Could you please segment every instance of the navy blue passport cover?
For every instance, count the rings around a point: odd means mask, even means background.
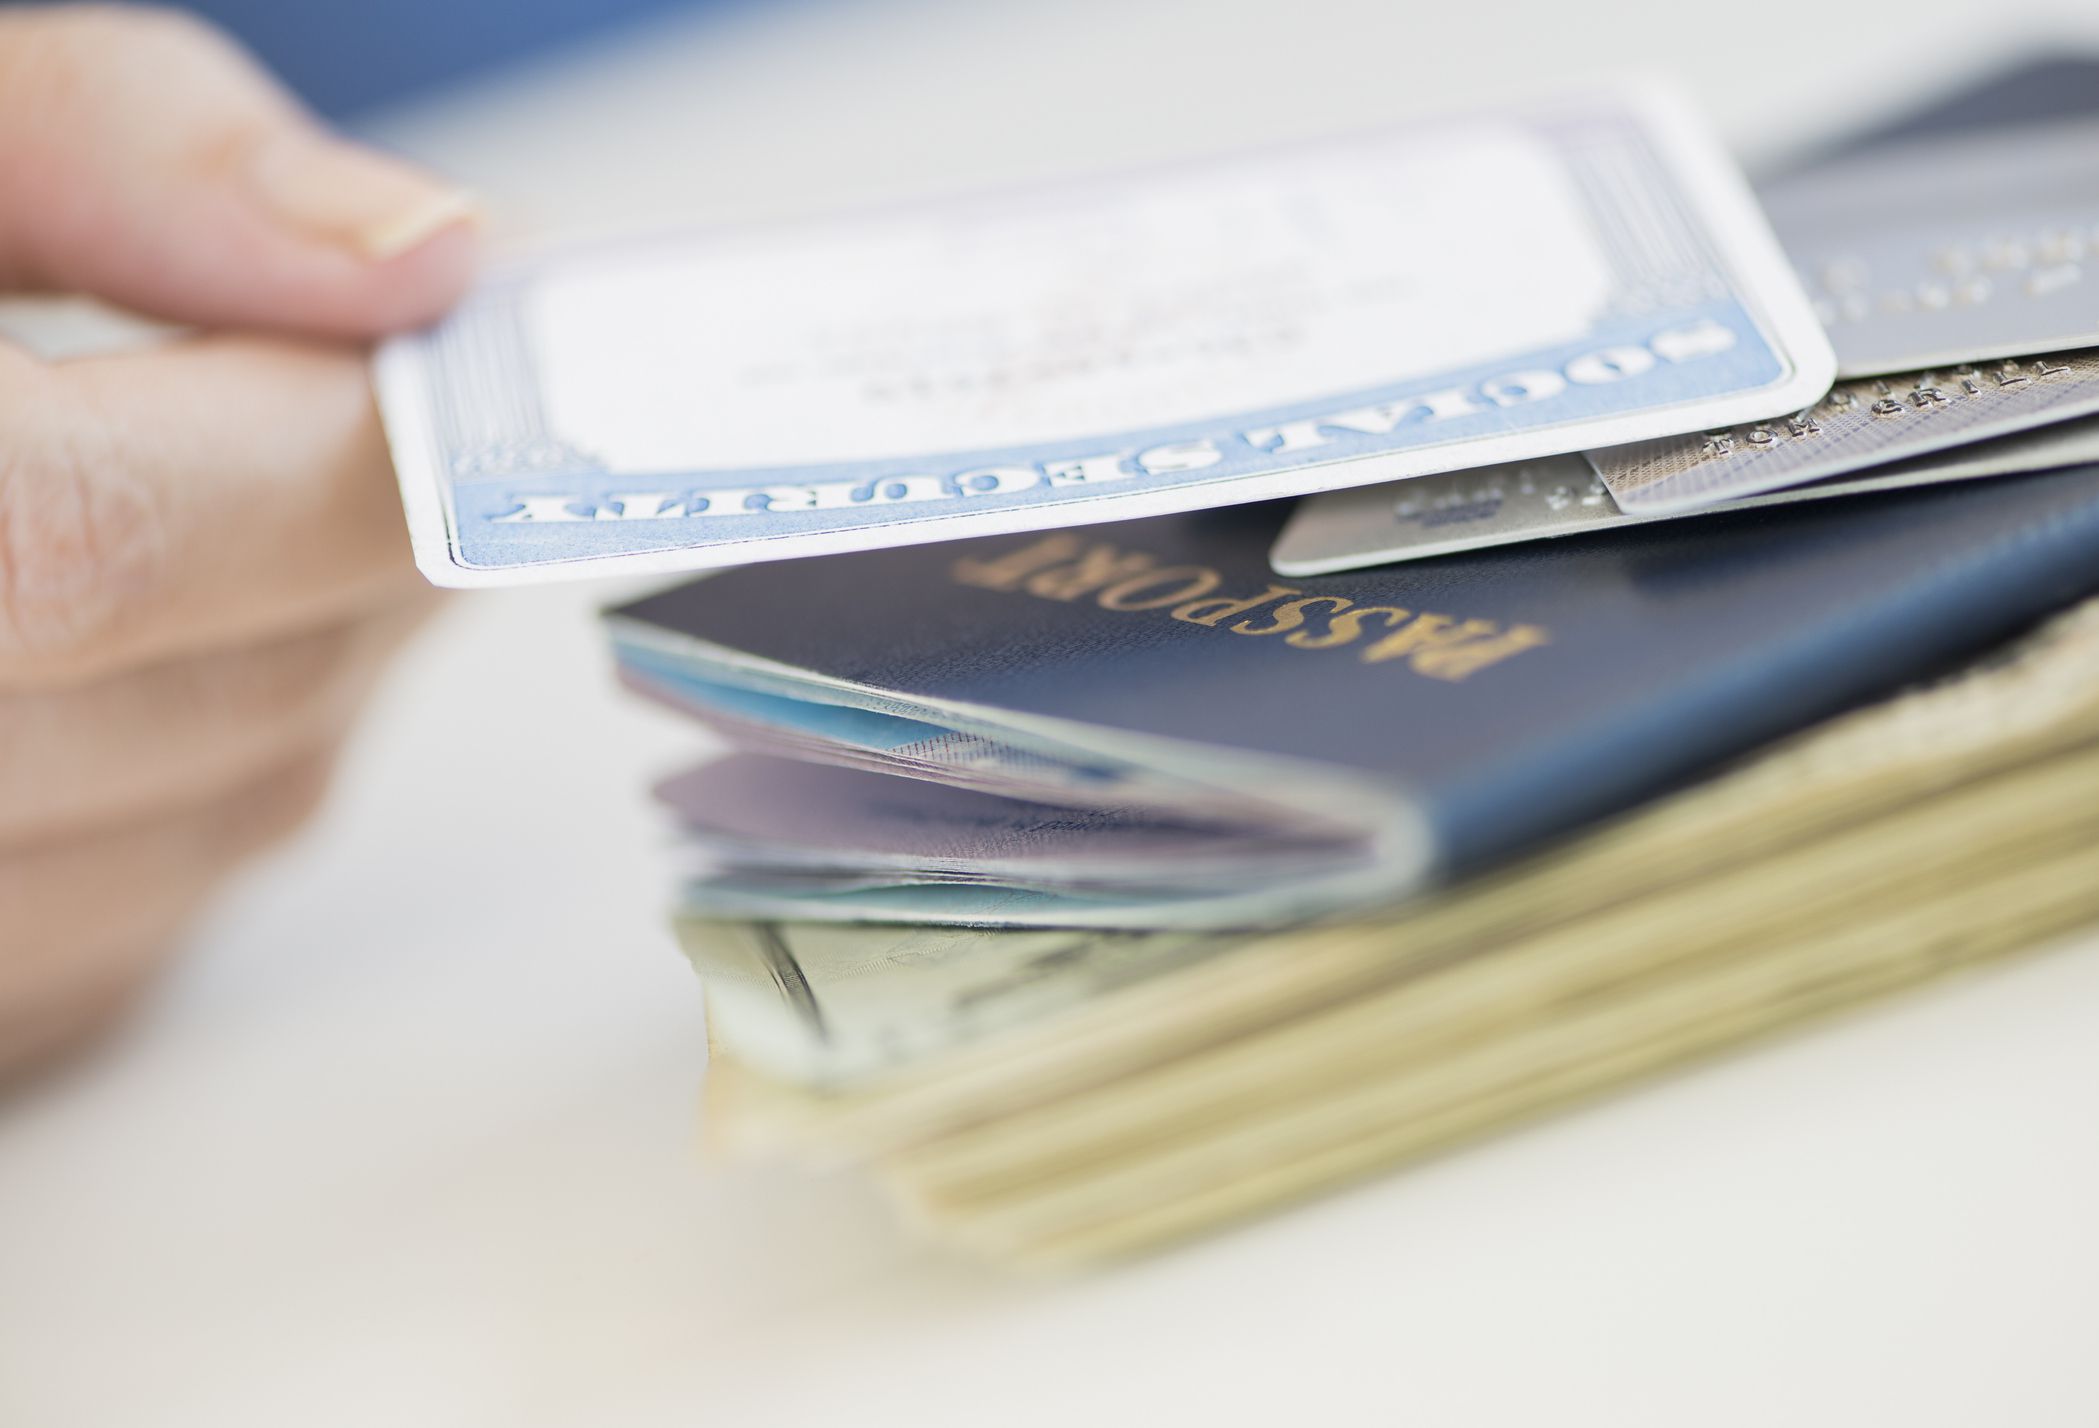
[[[1751,747],[1949,666],[2099,586],[2099,467],[1679,521],[1331,576],[1282,581],[1265,564],[1284,504],[747,567],[664,591],[613,613],[749,654],[913,697],[965,702],[1231,748],[1291,755],[1357,770],[1415,796],[1438,842],[1444,874],[1466,872],[1662,791]],[[1217,608],[1276,590],[1286,591],[1242,612]]]

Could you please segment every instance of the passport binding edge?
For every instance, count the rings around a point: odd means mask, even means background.
[[[1442,852],[1420,796],[1394,781],[1368,782],[1358,773],[1282,755],[1219,746],[952,700],[901,694],[777,662],[613,612],[603,617],[615,645],[628,644],[704,665],[708,677],[770,693],[894,715],[1018,745],[1056,757],[1131,763],[1183,783],[1360,833],[1369,855],[1366,864],[1294,890],[1292,919],[1336,916],[1342,909],[1398,903],[1434,885],[1442,873]]]

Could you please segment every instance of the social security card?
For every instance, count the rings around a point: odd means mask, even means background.
[[[1286,496],[1610,445],[1773,416],[1816,401],[1835,375],[1828,341],[1734,165],[1683,102],[1661,91],[1618,90],[1045,188],[807,223],[603,245],[525,259],[490,273],[447,321],[382,349],[376,378],[420,564],[441,585],[501,584],[563,576],[697,569],[781,557],[1101,521]]]

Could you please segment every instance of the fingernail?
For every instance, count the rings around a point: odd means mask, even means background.
[[[311,235],[344,244],[370,260],[381,261],[407,253],[451,226],[478,218],[478,203],[469,191],[443,183],[404,161],[321,134],[294,132],[276,135],[258,147],[251,170],[259,196],[280,220]]]

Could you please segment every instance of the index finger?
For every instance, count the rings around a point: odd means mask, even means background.
[[[144,352],[43,367],[17,352],[0,352],[0,686],[45,687],[91,679],[125,667],[308,628],[389,602],[416,580],[389,460],[361,356],[348,351],[271,341],[216,338]]]

